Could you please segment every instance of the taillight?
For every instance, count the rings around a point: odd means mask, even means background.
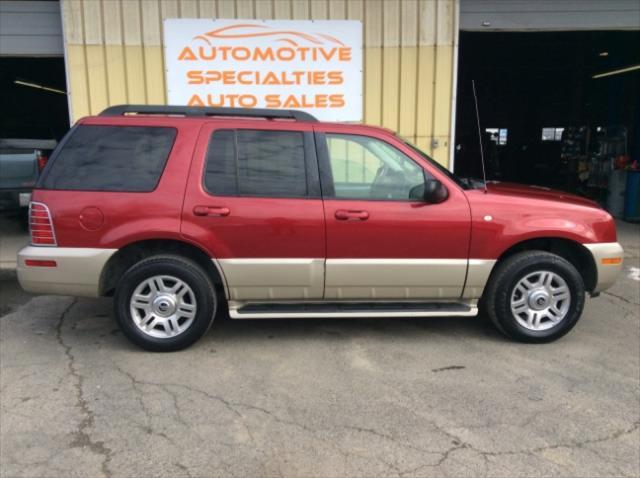
[[[43,172],[42,171],[45,167],[49,158],[41,151],[37,150],[36,153],[37,163],[39,172]]]
[[[57,244],[53,223],[49,209],[45,204],[31,201],[29,207],[29,226],[31,238],[31,245],[38,246],[56,246]]]

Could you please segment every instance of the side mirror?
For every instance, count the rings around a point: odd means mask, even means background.
[[[409,199],[421,200],[430,204],[437,204],[445,201],[449,195],[447,188],[437,179],[426,179],[424,184],[416,186],[410,190]]]

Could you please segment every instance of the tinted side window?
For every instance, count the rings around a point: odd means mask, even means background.
[[[218,130],[212,134],[207,152],[205,176],[205,188],[214,195],[231,195],[269,197],[304,197],[308,195],[305,155],[304,133],[291,131],[237,130]]]
[[[79,125],[59,152],[42,183],[44,189],[144,192],[152,191],[157,185],[176,137],[176,130],[172,128],[158,127]]]
[[[238,190],[237,177],[236,147],[235,143],[236,139],[235,130],[219,130],[214,132],[211,136],[207,152],[205,175],[205,188],[212,193],[219,195],[236,195]]]

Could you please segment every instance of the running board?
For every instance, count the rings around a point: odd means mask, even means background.
[[[478,312],[477,306],[473,304],[453,302],[352,302],[270,303],[256,303],[229,303],[229,314],[232,319],[285,318],[364,318],[387,317],[432,317],[455,316],[476,316]]]

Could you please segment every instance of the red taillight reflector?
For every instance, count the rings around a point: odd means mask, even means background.
[[[46,165],[49,158],[45,155],[41,153],[43,152],[38,151],[37,156],[37,160],[38,168],[40,172],[43,170]]]
[[[29,221],[31,240],[31,245],[52,246],[56,246],[57,244],[54,228],[50,212],[48,208],[45,204],[31,201],[29,211]]]
[[[31,223],[30,227],[32,232],[46,231],[50,231],[50,228],[48,224],[44,223],[43,224],[37,223]]]
[[[45,240],[49,239],[53,240],[53,234],[48,232],[34,232],[32,235],[33,238],[41,239]]]
[[[25,265],[31,267],[57,267],[57,265],[56,261],[52,260],[44,260],[26,259],[25,261]]]
[[[37,245],[46,246],[54,246],[56,245],[55,241],[51,238],[33,238],[31,242],[31,244],[37,246]]]

